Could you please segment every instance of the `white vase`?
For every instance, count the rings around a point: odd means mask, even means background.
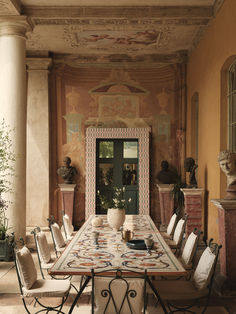
[[[125,220],[125,209],[111,208],[109,208],[107,212],[107,219],[108,223],[113,230],[118,231],[123,224]]]

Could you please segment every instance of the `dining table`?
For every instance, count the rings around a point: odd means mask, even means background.
[[[68,313],[72,313],[74,307],[83,291],[91,278],[91,270],[105,272],[114,269],[120,269],[125,272],[134,271],[147,274],[148,282],[153,290],[151,279],[154,276],[186,276],[186,271],[165,241],[155,224],[149,215],[127,215],[122,229],[131,231],[130,233],[133,237],[132,241],[125,242],[122,238],[122,231],[113,230],[108,223],[106,215],[91,215],[77,232],[72,239],[67,245],[65,249],[49,271],[49,275],[83,275],[85,279]],[[153,244],[150,250],[145,247],[135,246],[135,240],[142,240],[151,237]],[[165,307],[157,291],[154,288],[154,292],[160,303],[166,313]],[[99,225],[94,223],[97,217],[102,218]]]

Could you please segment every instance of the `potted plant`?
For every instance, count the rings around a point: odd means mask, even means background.
[[[3,199],[5,195],[12,192],[12,187],[11,178],[14,174],[14,169],[13,165],[16,159],[16,156],[12,149],[11,133],[15,131],[8,126],[5,121],[4,118],[0,124],[0,260],[9,261],[12,257],[12,245],[14,241],[14,234],[9,232],[10,227],[9,226],[9,221],[5,214],[9,204],[10,203]]]
[[[130,202],[131,202],[131,197],[127,202],[124,196],[125,194],[125,187],[121,188],[115,187],[113,187],[113,197],[110,199],[106,198],[104,195],[100,194],[100,192],[98,189],[97,193],[99,198],[102,206],[107,209],[107,220],[110,226],[116,231],[120,230],[119,229],[123,224],[125,220],[125,210]]]

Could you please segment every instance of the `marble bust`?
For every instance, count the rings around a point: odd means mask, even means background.
[[[64,181],[64,183],[68,184],[72,184],[74,181],[75,177],[77,173],[77,172],[76,168],[70,165],[71,163],[71,158],[67,156],[64,159],[64,166],[58,168],[57,173]]]
[[[191,157],[187,157],[184,162],[184,166],[186,173],[189,173],[189,176],[187,184],[187,188],[197,188],[197,181],[195,176],[195,172],[198,166],[196,165],[195,160]]]
[[[229,150],[224,150],[219,153],[218,160],[221,169],[225,174],[227,178],[227,186],[225,199],[236,199],[236,153]]]

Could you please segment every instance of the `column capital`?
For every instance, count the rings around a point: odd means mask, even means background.
[[[217,207],[219,208],[217,209],[228,211],[235,210],[236,212],[236,200],[224,199],[211,199],[211,202]]]
[[[169,192],[173,190],[174,186],[174,184],[156,184],[156,185],[159,190],[159,191],[164,192]]]
[[[10,16],[8,17],[4,16],[0,16],[0,36],[19,36],[25,38],[26,38],[26,32],[32,31],[33,29],[33,27],[29,20],[26,16]]]
[[[182,191],[185,196],[192,195],[190,196],[195,195],[201,195],[204,191],[204,189],[202,188],[181,188],[180,190]]]
[[[31,58],[26,58],[26,64],[28,67],[28,71],[29,71],[40,70],[38,71],[48,70],[52,62],[52,59],[50,58],[41,58],[34,57],[36,58],[29,57]]]

